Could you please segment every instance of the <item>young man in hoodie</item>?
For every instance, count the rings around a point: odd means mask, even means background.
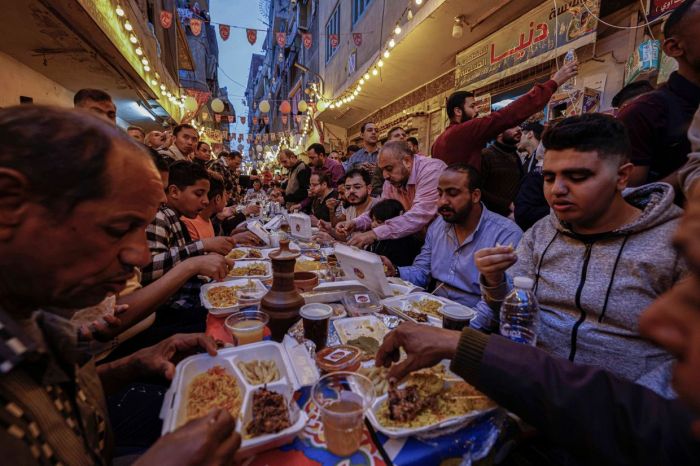
[[[629,142],[624,125],[610,116],[598,114],[588,114],[565,119],[544,133],[543,144],[546,149],[543,169],[545,198],[553,211],[527,231],[515,251],[506,247],[487,248],[475,253],[475,262],[481,274],[482,300],[474,327],[497,332],[500,305],[510,289],[513,276],[526,276],[535,280],[534,290],[540,306],[540,324],[538,346],[550,353],[575,362],[600,366],[620,376],[646,386],[665,396],[673,396],[670,386],[671,355],[641,338],[637,323],[642,310],[649,306],[658,296],[670,289],[687,269],[670,242],[683,211],[673,204],[674,192],[668,184],[656,183],[623,193],[633,167],[626,156]]]

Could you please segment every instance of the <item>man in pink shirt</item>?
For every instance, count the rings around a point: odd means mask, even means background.
[[[402,238],[414,234],[424,232],[436,215],[438,195],[437,189],[439,177],[447,165],[442,161],[418,155],[414,155],[409,145],[403,141],[390,141],[383,146],[378,156],[378,166],[382,171],[384,182],[381,199],[395,199],[402,203],[406,211],[403,215],[391,219],[371,230],[371,222],[367,212],[354,220],[340,223],[336,227],[339,233],[348,234],[354,231],[363,231],[353,235],[348,244],[362,248],[378,240]]]
[[[325,147],[319,143],[314,143],[307,148],[307,155],[309,159],[309,164],[312,169],[312,173],[327,174],[331,180],[331,187],[335,189],[338,185],[338,182],[345,173],[343,166],[340,162],[334,160],[327,156]]]

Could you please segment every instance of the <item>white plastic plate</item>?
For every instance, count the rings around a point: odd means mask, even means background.
[[[263,280],[270,279],[272,276],[271,262],[268,260],[239,260],[234,262],[233,268],[244,268],[254,263],[259,263],[265,265],[265,273],[262,275],[228,276],[223,280],[227,281],[253,278]]]
[[[200,300],[202,304],[211,314],[219,316],[220,315],[226,315],[236,311],[240,308],[240,302],[233,306],[221,308],[214,307],[209,301],[207,297],[207,293],[210,289],[224,286],[227,287],[246,286],[248,283],[248,279],[236,279],[222,282],[213,282],[203,285],[200,289]],[[257,291],[262,292],[267,291],[267,289],[259,279],[251,279],[256,288]]]

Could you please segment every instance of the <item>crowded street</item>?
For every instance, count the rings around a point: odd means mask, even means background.
[[[621,465],[678,466],[700,463],[700,0],[198,0],[25,0],[7,5],[0,59],[0,336],[0,447],[5,465],[484,466]]]

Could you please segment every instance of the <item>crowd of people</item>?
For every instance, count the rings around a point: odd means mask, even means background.
[[[420,153],[420,142],[401,127],[391,128],[381,142],[376,121],[361,125],[362,144],[339,152],[314,142],[302,154],[282,147],[276,160],[282,170],[241,173],[242,155],[236,151],[215,153],[192,126],[183,122],[169,131],[146,132],[138,127],[116,128],[116,106],[105,92],[86,88],[75,94],[75,110],[26,105],[0,109],[0,270],[0,443],[7,464],[104,464],[116,456],[135,455],[136,464],[229,464],[241,442],[233,418],[221,408],[160,438],[158,411],[178,359],[197,350],[216,354],[215,342],[204,336],[206,313],[198,298],[204,279],[223,280],[233,262],[225,257],[237,245],[261,246],[261,240],[246,228],[248,217],[259,215],[263,200],[309,214],[323,244],[341,242],[379,254],[388,274],[477,310],[476,317],[462,333],[406,322],[387,335],[375,359],[396,377],[450,358],[453,371],[538,430],[538,440],[515,452],[525,464],[692,464],[700,458],[700,186],[700,32],[700,1],[688,0],[665,20],[663,48],[680,66],[665,85],[632,83],[615,96],[617,115],[585,114],[542,124],[542,110],[557,89],[577,74],[577,63],[568,64],[503,109],[479,117],[472,93],[459,91],[447,98],[448,127],[435,141],[428,156]],[[517,344],[499,336],[499,307],[519,276],[531,277],[541,313],[537,348]]]

